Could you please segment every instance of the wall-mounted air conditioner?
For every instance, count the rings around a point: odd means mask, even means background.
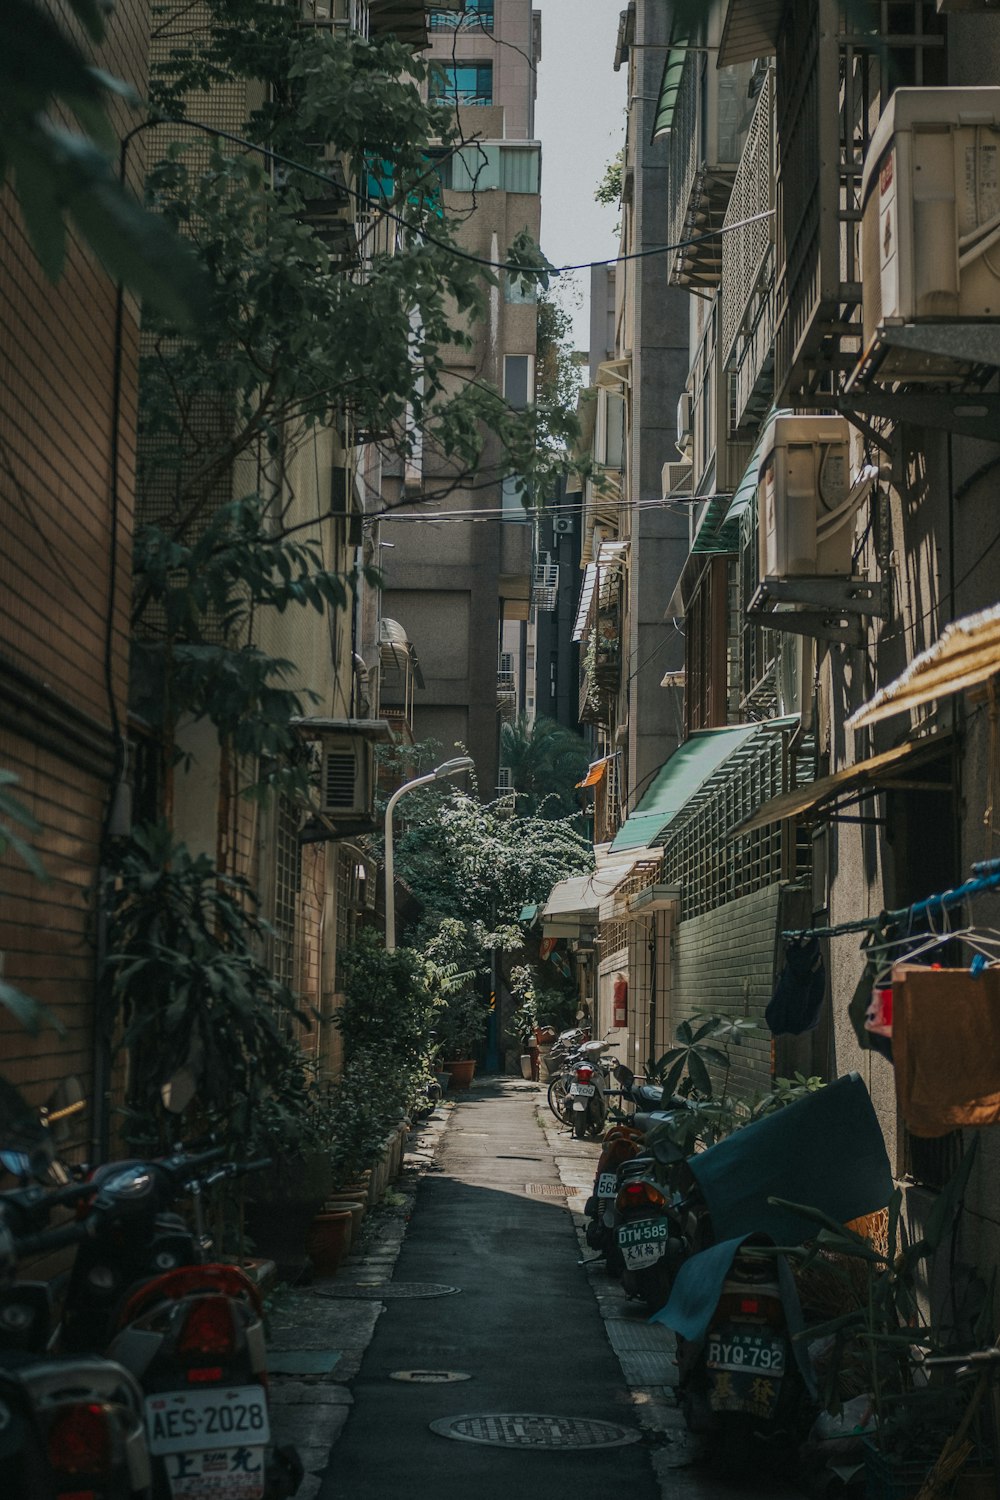
[[[862,257],[864,345],[868,350],[879,325],[910,322],[1000,319],[1000,87],[976,88],[899,88],[893,93],[873,136],[862,178]],[[926,365],[917,373],[934,374]]]
[[[679,397],[677,405],[677,429],[676,446],[678,451],[684,459],[690,460],[692,455],[693,439],[693,425],[692,421],[693,399],[691,390],[684,390]]]
[[[691,462],[664,462],[661,471],[661,495],[664,500],[681,499],[691,494],[692,480],[692,467]]]
[[[574,520],[572,516],[557,516],[553,518],[552,525],[553,534],[557,536],[568,535],[572,535],[574,528]]]
[[[846,522],[852,495],[849,460],[849,424],[840,416],[776,416],[772,419],[762,440],[757,479],[759,531],[759,567],[761,579],[851,574],[853,530]],[[846,524],[833,525],[843,515]]]
[[[373,753],[371,744],[360,736],[344,735],[325,735],[320,742],[320,812],[328,817],[368,817],[372,816],[373,776]]]

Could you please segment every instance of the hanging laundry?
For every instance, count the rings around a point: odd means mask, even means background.
[[[975,977],[968,969],[924,969],[914,964],[894,986],[893,1041],[897,1093],[902,1116],[913,1135],[930,1138],[942,1136],[961,1126],[986,1126],[1000,1121],[1000,970],[990,968]]]
[[[825,968],[818,940],[814,937],[789,940],[786,945],[785,964],[765,1013],[765,1020],[772,1033],[797,1035],[816,1028],[821,1015],[825,991]]]
[[[849,1006],[848,1013],[860,1047],[864,1050],[876,1051],[891,1062],[893,1058],[892,1042],[888,1036],[866,1029],[866,1019],[873,1003],[874,982],[879,972],[873,960],[868,959]]]

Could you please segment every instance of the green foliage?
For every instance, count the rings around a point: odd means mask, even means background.
[[[607,164],[594,193],[595,201],[605,206],[617,206],[621,203],[622,192],[625,150],[624,145]]]
[[[118,144],[105,111],[108,97],[116,94],[138,104],[130,87],[96,68],[68,31],[37,0],[6,0],[0,12],[0,182],[10,173],[31,244],[49,280],[58,281],[64,265],[67,215],[110,273],[177,322],[187,326],[200,315],[207,286],[191,253],[160,218],[144,210],[123,188],[113,168]],[[104,38],[104,18],[113,7],[101,0],[69,0],[73,13],[93,43]],[[84,134],[67,129],[50,118],[55,110],[75,117]]]
[[[669,1106],[670,1096],[683,1084],[683,1092],[689,1093],[693,1090],[705,1098],[711,1098],[713,1090],[708,1064],[714,1064],[728,1070],[729,1064],[728,1046],[724,1050],[712,1045],[712,1040],[719,1034],[725,1018],[718,1016],[710,1016],[695,1029],[690,1020],[681,1021],[675,1032],[676,1044],[659,1058],[653,1070],[663,1088],[665,1108]],[[737,1041],[741,1039],[737,1033],[731,1040]]]
[[[213,1118],[234,1141],[246,1136],[256,1108],[267,1095],[282,1094],[302,1063],[291,1037],[293,1022],[308,1023],[293,994],[272,975],[259,956],[268,928],[253,912],[253,895],[244,881],[220,876],[208,856],[194,856],[162,826],[137,829],[106,892],[108,916],[108,953],[102,977],[105,1026],[110,1035],[120,1020],[123,1045],[130,1054],[128,1097],[129,1137],[163,1144],[176,1132],[167,1103],[182,1107],[196,1099],[199,1112]]]
[[[575,788],[589,765],[589,752],[582,738],[550,719],[540,716],[532,720],[522,714],[516,721],[501,725],[500,748],[501,764],[510,770],[512,785],[517,797],[517,809],[521,813],[549,819],[566,817],[580,811]]]
[[[575,411],[582,384],[582,370],[575,353],[571,337],[573,322],[571,313],[557,295],[547,294],[539,297],[537,305],[536,356],[536,388],[544,391],[551,401],[568,410]]]

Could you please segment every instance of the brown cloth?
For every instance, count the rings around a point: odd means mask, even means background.
[[[893,1047],[897,1094],[901,1113],[911,1133],[920,1137],[940,1137],[961,1126],[983,1126],[1000,1122],[1000,969],[989,969],[974,977],[968,969],[928,969],[907,965],[902,975],[894,970]]]

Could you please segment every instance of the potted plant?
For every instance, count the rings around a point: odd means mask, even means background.
[[[445,1070],[450,1074],[452,1089],[464,1089],[470,1086],[475,1071],[475,1055],[482,1045],[485,1038],[489,1014],[484,1003],[472,990],[463,989],[447,998],[438,1014],[435,1026],[439,1051]]]

